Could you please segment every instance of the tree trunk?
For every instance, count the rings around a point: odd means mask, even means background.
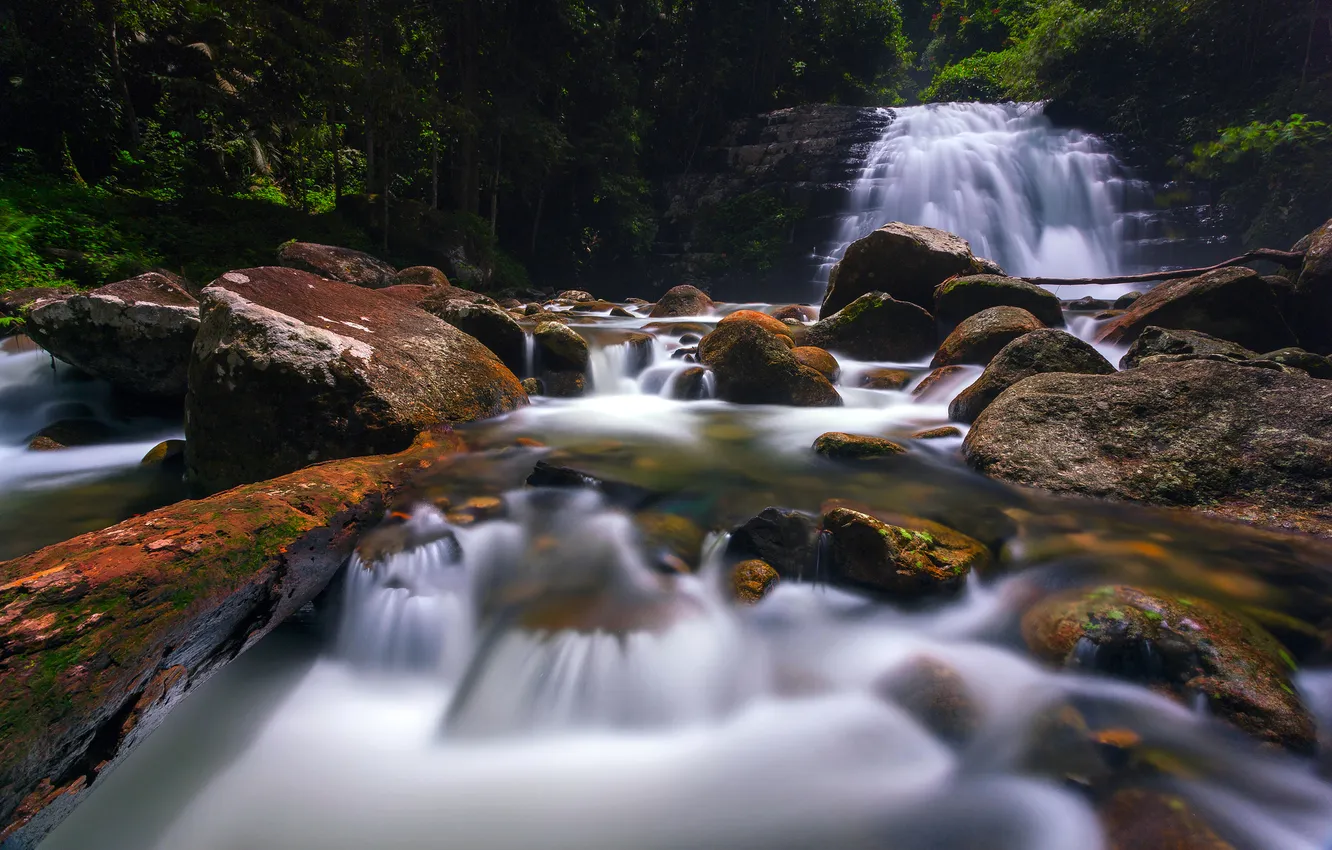
[[[1260,260],[1270,261],[1286,268],[1297,269],[1303,264],[1305,253],[1266,249],[1256,249],[1238,257],[1207,267],[1098,278],[1063,279],[1049,278],[1022,278],[1028,282],[1043,287],[1073,285],[1103,285],[1162,281],[1193,277],[1209,272]]]
[[[333,160],[332,164],[335,201],[335,209],[340,203],[343,192],[343,179],[341,163],[341,127],[330,119],[329,132]]]
[[[546,192],[546,188],[543,180],[539,193],[535,213],[531,237],[530,250],[531,255],[535,256],[537,247],[539,230],[542,217]]]
[[[365,153],[366,159],[365,186],[367,194],[372,192],[376,173],[375,166],[374,91],[371,71],[373,62],[373,42],[368,4],[368,0],[358,0],[357,6],[362,28],[362,89],[364,93],[364,101],[362,105],[365,134]]]
[[[389,141],[385,140],[383,144],[383,169],[384,173],[382,191],[382,234],[381,247],[384,253],[388,253],[389,245],[390,203],[390,192],[392,173]]]
[[[129,88],[120,60],[118,45],[118,33],[116,15],[119,4],[118,0],[103,0],[99,4],[107,34],[107,46],[112,75],[121,101],[122,116],[130,137],[132,148],[137,149],[140,142],[140,136],[137,124],[137,116],[133,106]]]
[[[431,210],[437,210],[439,206],[439,145],[438,134],[432,136],[432,150],[431,165],[432,177]]]
[[[491,189],[490,218],[490,226],[491,236],[495,237],[497,233],[498,200],[500,188],[502,153],[502,134],[497,134],[496,159]]]

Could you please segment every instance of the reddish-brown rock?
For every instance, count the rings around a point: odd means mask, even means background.
[[[396,269],[388,264],[366,253],[342,247],[293,241],[280,246],[278,253],[278,260],[280,265],[313,273],[326,278],[373,289],[385,288],[395,283]]]
[[[649,315],[652,318],[668,318],[706,315],[712,310],[713,302],[709,296],[694,286],[686,284],[674,287],[666,292],[655,304]]]
[[[212,491],[281,474],[321,460],[403,450],[418,432],[441,422],[467,422],[503,413],[528,402],[516,376],[485,346],[434,316],[375,291],[327,280],[294,269],[272,267],[227,272],[202,294],[203,320],[191,360],[186,422],[188,475],[197,488]]]

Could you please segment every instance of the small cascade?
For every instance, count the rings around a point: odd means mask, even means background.
[[[639,392],[638,383],[634,376],[641,370],[641,351],[631,343],[626,342],[590,348],[589,376],[592,390],[597,395],[611,395],[634,394]]]
[[[536,377],[537,372],[536,367],[536,346],[534,333],[530,331],[525,331],[524,336],[524,373],[522,377],[527,378]]]
[[[1098,138],[1078,131],[1055,128],[1042,113],[1040,104],[991,104],[953,103],[899,108],[881,140],[871,149],[834,243],[820,271],[821,283],[848,245],[890,220],[929,226],[960,234],[970,242],[975,253],[999,262],[1010,274],[1052,277],[1087,277],[1117,274],[1125,264],[1125,211],[1142,187],[1127,178],[1115,157]]]

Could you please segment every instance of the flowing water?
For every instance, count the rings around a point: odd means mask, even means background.
[[[975,253],[998,262],[1009,274],[1039,277],[1099,277],[1119,274],[1130,258],[1125,232],[1132,198],[1146,187],[1131,180],[1107,146],[1096,137],[1076,130],[1054,128],[1036,103],[1003,104],[938,104],[899,108],[880,141],[870,151],[829,254],[820,271],[821,282],[848,245],[890,220],[925,225],[956,233],[969,241]],[[1061,297],[1121,295],[1129,287],[1062,287]]]
[[[964,467],[958,438],[909,440],[912,432],[947,424],[947,404],[980,369],[953,384],[913,395],[927,365],[842,362],[842,408],[737,407],[712,398],[706,381],[684,394],[694,326],[721,316],[651,324],[639,307],[635,318],[570,317],[592,346],[589,394],[574,400],[538,399],[515,414],[461,429],[475,452],[442,460],[419,482],[410,519],[382,533],[406,546],[370,544],[314,607],[312,617],[274,634],[188,698],[42,845],[46,850],[423,850],[424,848],[886,848],[886,850],[1111,850],[1104,823],[1116,799],[1162,799],[1167,811],[1190,810],[1234,850],[1318,850],[1332,843],[1332,788],[1322,761],[1265,750],[1218,721],[1205,705],[1182,704],[1132,681],[1049,669],[1028,655],[1017,623],[1032,602],[1053,590],[1124,582],[1243,608],[1274,626],[1324,622],[1332,602],[1332,548],[1312,539],[1222,525],[1167,510],[1059,499],[987,481]],[[952,172],[929,157],[903,171],[900,216],[963,231],[1004,263],[1120,262],[1110,241],[1115,230],[1078,189],[1106,157],[1097,141],[1069,134],[1060,142],[1018,107],[956,107]],[[889,605],[824,583],[820,547],[797,581],[788,575],[759,604],[732,600],[727,532],[770,505],[817,513],[837,503],[940,522],[995,547],[996,567],[970,577],[957,598],[929,604]],[[1044,185],[1020,158],[991,164],[994,197],[1022,185],[1026,206],[991,208],[1021,232],[1004,235],[958,203],[985,169],[961,170],[967,151],[1010,129],[1028,127],[1032,159],[1062,158],[1076,181]],[[911,449],[887,467],[822,461],[809,450],[824,431],[848,431],[903,440]],[[1302,645],[1297,689],[1319,720],[1332,720],[1332,677],[1322,648]],[[614,482],[586,488],[531,486],[524,482],[542,460]],[[949,147],[939,114],[923,123],[940,138],[910,142],[911,109],[880,147]],[[914,377],[901,392],[859,388],[859,377],[872,367],[908,368]],[[921,670],[946,670],[956,702],[921,707]],[[633,346],[626,334],[651,328],[652,346]],[[1096,323],[1084,317],[1069,323],[1073,332],[1090,337]]]

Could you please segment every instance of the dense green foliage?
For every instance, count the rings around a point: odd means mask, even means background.
[[[171,243],[178,224],[196,236],[202,224],[226,225],[201,209],[232,201],[314,215],[332,210],[345,195],[371,192],[480,218],[504,250],[495,263],[506,280],[523,279],[515,256],[549,276],[594,270],[647,252],[656,236],[654,180],[689,168],[698,149],[737,116],[801,102],[899,103],[910,59],[898,7],[892,0],[439,0],[15,0],[0,11],[0,165],[5,173],[1,274],[27,279],[53,276],[95,281],[149,263],[213,265],[213,258],[190,258]],[[227,234],[244,254],[284,223],[283,237],[314,238],[295,217],[253,212],[265,233]],[[147,234],[123,216],[141,213],[154,203],[163,217]],[[394,252],[392,220],[387,230],[370,221],[383,252]],[[86,256],[83,270],[50,250],[72,246]],[[68,192],[43,179],[29,185],[19,172],[61,176]],[[58,207],[33,204],[35,193]]]
[[[1298,116],[1332,116],[1332,18],[1326,9],[1305,0],[983,0],[943,0],[929,26],[933,36],[923,56],[934,76],[923,96],[926,100],[1052,99],[1078,122],[1124,135],[1158,159],[1217,180],[1245,220],[1248,241],[1280,244],[1332,215],[1328,199],[1332,183],[1332,139],[1321,124]]]

